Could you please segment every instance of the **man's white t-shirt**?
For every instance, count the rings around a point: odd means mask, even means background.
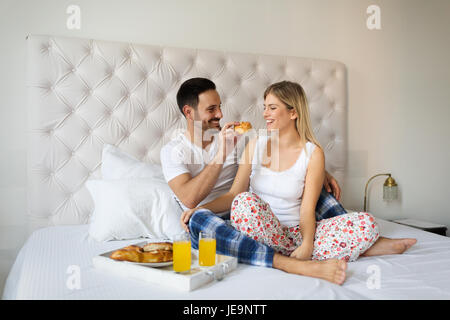
[[[178,176],[185,173],[190,173],[192,177],[197,176],[213,159],[216,155],[218,150],[218,133],[214,135],[213,141],[204,149],[194,144],[181,132],[177,137],[164,146],[161,150],[160,156],[163,173],[166,181],[168,182]],[[238,168],[239,157],[242,152],[237,151],[241,148],[234,148],[227,157],[216,183],[208,196],[198,204],[198,206],[210,202],[230,190]],[[175,198],[183,210],[189,210],[174,194]],[[220,213],[220,215],[225,214],[229,211]]]

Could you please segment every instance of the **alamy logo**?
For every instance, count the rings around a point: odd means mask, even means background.
[[[375,265],[369,265],[366,271],[370,275],[366,282],[366,285],[368,289],[380,289],[381,287],[381,271],[379,266]]]
[[[279,133],[278,129],[269,131],[266,129],[251,129],[242,135],[235,134],[232,136],[220,137],[220,132],[216,129],[210,129],[203,131],[201,121],[195,121],[193,139],[193,145],[200,146],[205,142],[211,142],[212,138],[220,140],[215,144],[216,152],[225,152],[227,159],[224,161],[229,161],[233,160],[235,163],[240,164],[249,159],[248,154],[245,158],[243,155],[247,145],[251,139],[260,138],[270,139],[272,143],[270,153],[266,147],[262,146],[263,150],[258,151],[258,155],[254,155],[262,165],[267,166],[270,164],[270,168],[275,171],[279,170],[280,161],[279,140]],[[211,162],[211,153],[202,148],[202,154],[198,154],[194,149],[186,149],[184,143],[181,141],[173,146],[170,155],[172,163],[191,165],[203,165]],[[177,135],[184,134],[182,128],[168,136],[169,140],[176,139]],[[262,174],[270,174],[270,171],[263,171]],[[216,163],[224,164],[220,160]],[[232,160],[228,155],[234,156]]]
[[[371,30],[380,30],[381,28],[381,10],[379,6],[377,5],[370,5],[367,9],[366,13],[371,15],[367,18],[366,24],[368,29]]]
[[[69,275],[66,281],[66,285],[69,290],[77,290],[81,289],[81,270],[80,266],[76,265],[71,265],[67,267],[66,273],[69,274]]]
[[[70,15],[67,19],[67,21],[66,25],[69,30],[77,29],[78,31],[81,27],[81,10],[79,6],[77,5],[69,5],[67,8],[66,13]]]

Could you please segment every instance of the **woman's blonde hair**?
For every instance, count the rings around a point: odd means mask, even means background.
[[[322,149],[321,145],[315,137],[312,128],[309,112],[309,108],[306,95],[304,90],[299,83],[287,81],[282,81],[271,85],[264,91],[264,101],[269,93],[275,96],[286,105],[289,110],[295,110],[297,117],[295,125],[302,141],[308,141],[313,143]]]

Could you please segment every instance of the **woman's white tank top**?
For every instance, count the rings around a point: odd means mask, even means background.
[[[291,227],[299,225],[301,200],[304,188],[306,173],[309,161],[316,145],[308,141],[294,165],[286,170],[278,172],[270,170],[262,165],[263,154],[266,152],[267,141],[270,136],[260,136],[257,141],[254,151],[254,155],[252,161],[252,170],[250,178],[250,186],[249,191],[257,194],[263,200],[269,204],[273,212],[277,217],[283,226]]]

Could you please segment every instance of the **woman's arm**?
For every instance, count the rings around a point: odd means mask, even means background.
[[[302,197],[302,201],[300,211],[300,231],[302,235],[302,245],[293,252],[291,256],[301,259],[310,259],[313,251],[314,241],[316,226],[315,208],[322,188],[325,176],[325,158],[322,148],[316,147],[311,156],[308,166],[305,181],[305,185]]]

